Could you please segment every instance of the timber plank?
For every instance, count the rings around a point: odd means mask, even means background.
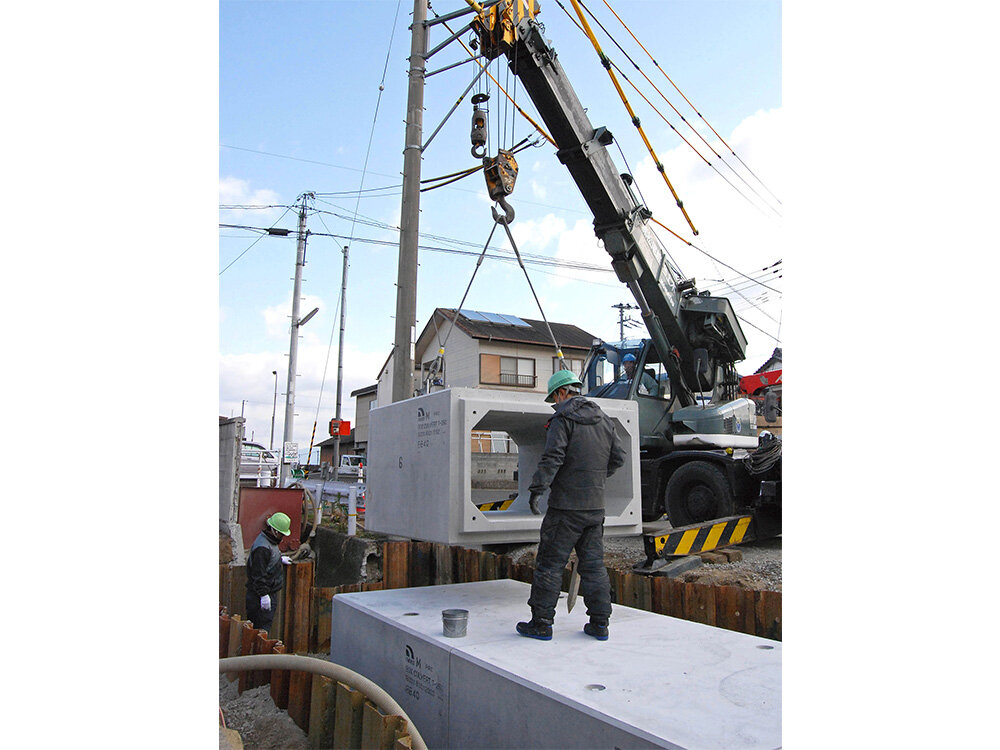
[[[757,591],[754,594],[754,607],[756,626],[756,635],[763,637],[780,641],[782,632],[781,623],[781,592]]]
[[[271,671],[270,686],[270,694],[273,701],[277,707],[283,710],[287,710],[289,698],[289,685],[290,671],[286,669],[276,669]],[[286,647],[281,641],[277,641],[272,648],[272,653],[278,654],[282,654],[286,653]]]
[[[357,749],[361,747],[364,695],[360,692],[339,681],[336,687],[336,699],[334,737],[334,747],[339,748]]]
[[[450,547],[447,545],[439,543],[433,543],[432,547],[433,567],[433,576],[431,581],[432,585],[439,585],[450,584],[454,582],[454,570]]]
[[[371,701],[365,701],[363,708],[362,723],[362,735],[361,746],[367,750],[391,750],[395,742],[397,729],[403,720],[401,716],[383,714]]]
[[[285,642],[292,652],[298,654],[308,653],[309,647],[310,611],[313,565],[312,561],[292,564],[294,582],[292,602],[289,607],[292,614],[292,643]]]
[[[291,670],[289,682],[288,714],[293,720],[304,732],[308,733],[312,691],[311,687],[313,674],[297,670]]]
[[[668,593],[668,602],[669,610],[668,615],[682,619],[685,619],[684,612],[684,583],[674,578],[667,578]]]
[[[219,659],[228,657],[228,650],[230,626],[232,619],[228,614],[221,614],[219,622]]]
[[[414,587],[420,587],[430,585],[432,580],[433,572],[432,543],[428,542],[413,542],[410,546],[410,557],[409,586]]]
[[[331,750],[334,746],[335,709],[336,701],[336,680],[320,675],[314,675],[312,683],[311,704],[310,708],[308,736],[309,746],[312,750]]]
[[[332,601],[337,589],[332,587],[313,588],[313,593],[315,617],[314,629],[315,633],[315,652],[329,653],[331,646],[332,618]]]
[[[651,611],[655,613],[665,615],[669,614],[669,591],[666,578],[659,576],[650,576],[651,598]]]
[[[738,586],[718,586],[716,590],[716,626],[739,632],[754,634],[755,628],[752,593]]]
[[[716,621],[715,593],[714,587],[695,583],[684,583],[684,618],[688,620],[714,626]]]
[[[393,542],[385,542],[383,548],[383,586],[387,589],[405,588],[409,586],[408,576],[409,572],[409,549],[410,543],[406,541],[397,541]]]
[[[252,655],[253,640],[257,632],[251,625],[250,621],[243,621],[243,626],[240,631],[240,655]],[[238,682],[238,692],[241,694],[246,690],[252,687],[252,675],[250,670],[239,671]]]

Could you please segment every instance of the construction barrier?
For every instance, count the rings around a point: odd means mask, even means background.
[[[278,599],[270,637],[281,641],[288,654],[328,653],[330,649],[332,602],[334,596],[343,593],[504,579],[532,583],[533,565],[514,563],[507,555],[435,543],[412,541],[386,541],[382,543],[382,581],[325,588],[314,587],[314,561],[297,562],[285,568],[286,584]],[[625,573],[609,569],[613,603],[780,641],[781,637],[781,592],[748,590],[741,587],[686,583],[673,578]],[[236,566],[220,565],[220,605],[235,616],[245,617],[245,568]],[[568,590],[569,568],[564,573],[563,590]],[[267,648],[267,639],[257,648]]]
[[[357,748],[363,750],[382,748],[411,748],[411,738],[408,723],[403,716],[385,714],[361,692],[343,683],[318,674],[287,669],[249,670],[224,673],[230,681],[238,681],[238,693],[270,684],[269,692],[276,706],[286,711],[291,719],[308,735],[310,748]],[[284,654],[287,650],[280,640],[268,638],[268,633],[253,627],[252,623],[236,615],[231,615],[223,608],[220,612],[219,658],[265,654]]]

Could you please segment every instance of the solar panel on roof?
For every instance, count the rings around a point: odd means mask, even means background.
[[[531,326],[525,321],[517,316],[511,315],[502,315],[500,316],[506,320],[509,324],[518,327],[525,327],[530,328]]]
[[[460,314],[470,320],[480,322],[487,322],[487,319],[480,313],[474,310],[460,309]]]
[[[517,316],[462,309],[459,312],[470,321],[483,322],[488,322],[501,325],[507,325],[517,327],[531,328],[530,324]]]

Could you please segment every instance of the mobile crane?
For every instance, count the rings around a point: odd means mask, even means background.
[[[729,299],[697,291],[694,279],[682,279],[648,226],[653,213],[631,194],[632,176],[619,173],[607,150],[614,137],[605,127],[594,127],[535,16],[541,10],[536,0],[504,0],[484,6],[466,0],[478,12],[471,25],[483,56],[492,61],[503,54],[534,104],[557,147],[557,157],[566,166],[594,216],[594,231],[610,256],[613,269],[635,298],[650,338],[631,342],[595,342],[582,371],[588,396],[637,400],[640,432],[640,467],[643,522],[652,522],[666,514],[670,524],[693,540],[696,533],[719,542],[728,518],[744,539],[781,533],[780,440],[766,434],[758,439],[754,403],[739,397],[735,363],[744,359],[747,343]],[[504,198],[514,188],[509,161],[502,150],[496,158],[483,157],[490,194],[505,210],[506,219],[493,210],[498,222],[511,219],[513,211]],[[668,554],[669,538],[647,536],[647,554]],[[473,122],[473,155],[477,157],[477,131],[481,136],[484,116],[478,107]],[[623,363],[635,357],[635,377],[623,376]],[[697,395],[709,392],[713,395],[709,404]]]

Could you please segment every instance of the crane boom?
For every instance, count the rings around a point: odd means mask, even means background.
[[[557,158],[566,166],[593,215],[595,233],[610,256],[613,269],[635,298],[652,340],[674,382],[701,383],[713,387],[718,372],[744,359],[747,343],[729,299],[698,294],[693,281],[677,278],[647,224],[653,214],[630,194],[627,181],[631,177],[620,174],[607,150],[614,136],[604,127],[594,128],[557,57],[555,49],[545,37],[534,15],[540,10],[535,0],[503,0],[478,15],[472,25],[479,37],[482,54],[491,60],[505,54],[512,72],[519,78],[558,147]],[[683,389],[678,392],[682,406],[693,402]],[[703,372],[699,381],[695,372]]]

